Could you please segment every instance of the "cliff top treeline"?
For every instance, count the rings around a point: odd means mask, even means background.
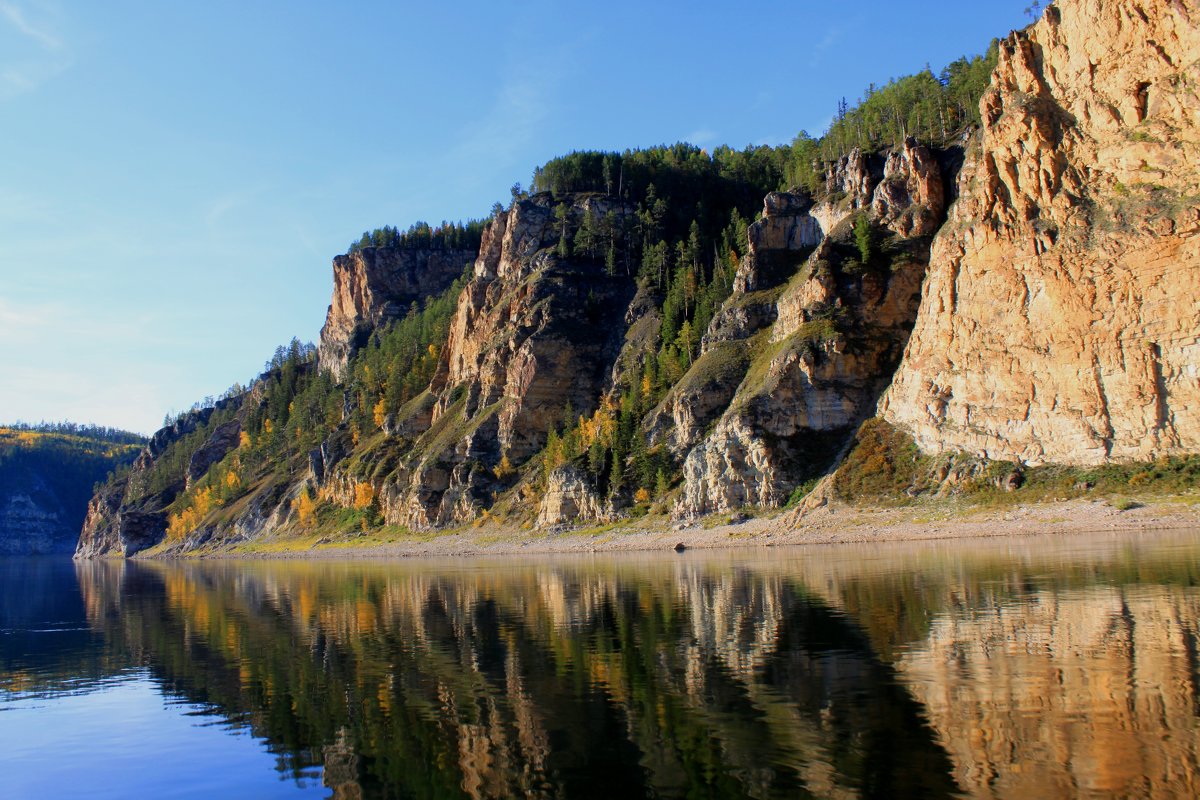
[[[393,226],[385,226],[369,231],[364,231],[361,237],[350,245],[349,252],[354,253],[368,247],[389,247],[420,250],[478,250],[488,219],[470,219],[466,223],[445,221],[435,227],[424,221],[417,221],[404,232]]]
[[[969,126],[980,124],[979,101],[997,61],[997,41],[992,42],[984,55],[958,58],[935,76],[928,67],[916,74],[893,79],[881,87],[871,84],[853,107],[843,99],[831,124],[823,135],[815,139],[803,130],[790,145],[774,147],[768,145],[750,146],[740,151],[722,144],[710,153],[690,144],[679,144],[618,152],[579,151],[551,160],[534,171],[532,190],[555,192],[600,192],[640,201],[651,184],[662,194],[677,188],[689,191],[761,186],[782,190],[802,188],[815,193],[822,190],[823,162],[835,160],[853,148],[871,152],[898,145],[910,137],[930,146],[945,146]]]
[[[688,142],[616,152],[578,151],[552,159],[534,170],[530,192],[572,193],[597,192],[637,202],[662,200],[668,215],[689,221],[712,206],[735,207],[746,217],[760,204],[763,190],[803,188],[815,194],[823,189],[823,162],[833,161],[854,147],[870,152],[894,146],[911,137],[930,146],[945,146],[969,126],[979,124],[979,102],[997,58],[997,43],[993,40],[985,54],[956,59],[935,75],[929,67],[915,74],[892,79],[881,87],[871,84],[853,107],[843,98],[825,134],[814,139],[804,130],[787,146],[753,145],[740,150],[722,144],[709,152]],[[368,247],[445,250],[478,249],[489,218],[436,224],[418,221],[404,231],[390,225],[367,231],[349,246],[349,253]],[[519,183],[513,187],[514,197],[522,194]],[[692,203],[676,201],[687,195]],[[721,224],[729,220],[726,209]]]

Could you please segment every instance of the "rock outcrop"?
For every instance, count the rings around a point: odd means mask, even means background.
[[[233,419],[216,427],[203,444],[191,456],[188,463],[185,488],[190,488],[193,483],[207,473],[212,466],[219,462],[238,445],[241,431],[241,420]]]
[[[1200,452],[1200,193],[1195,177],[1200,76],[1200,0],[1060,0],[1034,25],[1003,40],[991,85],[981,100],[982,125],[933,150],[911,139],[874,153],[854,149],[826,166],[818,191],[775,192],[777,173],[754,175],[683,145],[623,164],[614,154],[575,154],[537,178],[556,191],[524,196],[491,217],[477,251],[364,246],[334,260],[334,289],[314,371],[308,353],[301,372],[272,366],[238,408],[196,431],[168,430],[156,435],[125,483],[94,498],[78,554],[133,553],[161,539],[174,498],[227,465],[244,429],[256,474],[228,476],[221,514],[206,505],[181,548],[228,541],[332,519],[344,530],[386,523],[418,529],[456,525],[521,506],[525,521],[553,525],[632,514],[679,484],[673,513],[688,517],[746,506],[779,506],[836,464],[862,422],[878,414],[928,452],[950,451],[982,472],[990,460],[1084,464]],[[420,335],[403,328],[347,368],[356,351],[428,296],[443,295]],[[177,468],[148,482],[152,466],[185,437]],[[761,196],[764,210],[738,243],[746,213]]]
[[[566,218],[555,218],[556,198],[543,194],[521,200],[496,216],[485,232],[471,280],[461,292],[439,367],[428,389],[390,423],[391,436],[376,450],[340,465],[341,474],[361,483],[364,464],[390,459],[394,465],[387,473],[371,472],[370,484],[386,522],[418,529],[471,521],[512,483],[500,466],[504,459],[518,466],[542,448],[550,427],[561,422],[567,409],[589,414],[606,386],[623,341],[626,312],[634,295],[634,282],[623,270],[611,275],[602,260],[558,245],[564,229],[571,240],[582,226],[625,218],[633,209],[610,197],[580,194],[564,204]],[[341,496],[325,492],[332,499],[348,497],[343,479]]]
[[[541,502],[536,525],[541,528],[587,520],[599,521],[611,516],[611,510],[606,507],[586,475],[572,466],[564,466],[552,471],[547,480],[547,487]]]
[[[984,123],[959,176],[959,198],[936,240],[916,324],[905,357],[881,407],[885,418],[910,432],[924,451],[963,450],[991,459],[1088,464],[1124,459],[1145,459],[1200,450],[1200,197],[1195,168],[1199,162],[1200,6],[1193,0],[1062,0],[1049,7],[1041,21],[1001,42],[999,63],[980,105]]]
[[[203,439],[183,469],[164,480],[159,477],[166,471],[153,471],[154,466],[176,443],[205,429],[215,413],[227,411],[242,400],[241,396],[222,400],[214,406],[188,412],[155,433],[133,463],[128,473],[101,487],[88,503],[86,515],[74,546],[75,558],[128,557],[160,543],[166,535],[168,521],[167,506],[197,477],[236,444],[239,429],[236,422],[220,424],[214,433]],[[194,471],[207,464],[203,471]]]
[[[414,303],[442,292],[464,273],[465,269],[478,255],[474,250],[432,249],[400,247],[365,247],[333,259],[334,289],[320,337],[319,366],[340,378],[348,360],[372,332],[391,320],[402,318]]]
[[[711,433],[688,453],[684,465],[684,489],[676,514],[693,515],[746,506],[779,506],[802,481],[828,468],[854,425],[874,412],[875,403],[898,362],[914,319],[928,255],[929,234],[945,215],[942,171],[928,149],[910,140],[883,158],[870,161],[857,152],[830,166],[826,184],[837,189],[814,207],[799,201],[767,203],[762,220],[751,227],[751,251],[741,265],[734,294],[715,318],[704,341],[706,349],[730,348],[728,340],[751,336],[749,366]],[[676,422],[687,421],[693,405],[680,410],[677,401]],[[747,306],[754,308],[754,324],[741,322]],[[762,235],[771,231],[806,231],[805,235]],[[774,294],[761,292],[790,277]],[[797,220],[779,220],[780,209]],[[760,289],[757,299],[745,290]]]

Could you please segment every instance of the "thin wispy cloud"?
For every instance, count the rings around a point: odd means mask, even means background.
[[[835,27],[828,30],[823,37],[814,44],[808,48],[809,52],[809,66],[816,66],[820,63],[825,54],[835,45],[842,35],[842,31],[840,27]]]
[[[716,132],[707,128],[701,128],[688,133],[684,138],[685,141],[698,146],[713,143],[717,136]]]
[[[0,99],[7,99],[33,91],[70,67],[73,62],[67,43],[49,22],[39,19],[35,20],[26,6],[7,0],[0,0],[0,32],[7,31],[15,34],[16,45],[4,47],[5,58],[0,64]],[[44,8],[39,6],[39,18],[50,13]]]
[[[548,98],[554,89],[554,79],[538,70],[523,71],[509,78],[499,88],[482,118],[474,122],[463,132],[450,152],[455,159],[474,159],[487,158],[508,161],[534,136],[549,114],[550,106]]]
[[[259,194],[260,190],[252,189],[239,189],[228,192],[218,197],[209,204],[204,215],[206,223],[210,226],[215,226],[231,212],[239,208],[250,206]]]
[[[39,44],[47,50],[52,51],[62,50],[64,46],[63,42],[58,36],[46,29],[29,21],[24,10],[15,3],[4,0],[0,0],[0,15],[7,20],[9,24],[21,34]]]

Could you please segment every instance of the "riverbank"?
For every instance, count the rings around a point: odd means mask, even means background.
[[[589,528],[540,530],[525,530],[494,523],[434,532],[380,531],[340,536],[322,534],[269,536],[229,548],[189,554],[198,557],[221,558],[350,559],[466,556],[491,554],[647,551],[757,546],[768,547],[849,542],[860,543],[1058,534],[1069,535],[1106,532],[1200,528],[1200,497],[1184,496],[1149,499],[1135,503],[1096,499],[1080,499],[999,507],[983,507],[941,502],[869,509],[832,505],[799,514],[785,511],[750,518],[735,514],[714,515],[692,524],[673,523],[661,517],[649,517]]]

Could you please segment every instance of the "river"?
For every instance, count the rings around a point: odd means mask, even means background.
[[[1200,531],[1154,534],[774,548],[739,551],[371,562],[83,562],[13,559],[0,562],[0,798],[269,797],[399,798],[852,797],[1200,797]]]

